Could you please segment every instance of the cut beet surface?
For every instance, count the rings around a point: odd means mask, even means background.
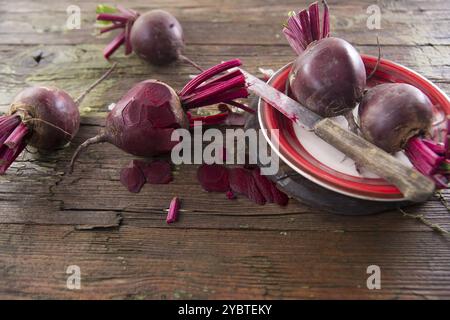
[[[141,161],[137,163],[145,177],[147,183],[152,184],[167,184],[173,180],[171,166],[168,162],[161,160],[158,160],[148,163]]]
[[[253,179],[254,177],[257,186],[261,193],[264,197],[267,203],[272,203],[274,202],[274,198],[272,190],[273,186],[273,182],[269,180],[266,176],[261,175],[259,167],[252,170]]]
[[[229,186],[229,176],[228,169],[222,165],[214,164],[210,165],[206,164],[202,164],[198,169],[197,174],[197,178],[204,190],[211,192],[224,192],[229,191],[230,187]]]
[[[262,205],[266,203],[266,201],[264,197],[259,190],[251,171],[243,168],[233,168],[229,170],[229,181],[231,190],[236,192],[242,194],[246,195],[249,199],[258,204]]]
[[[130,192],[137,193],[141,190],[142,187],[145,183],[145,177],[138,164],[136,160],[132,160],[127,166],[121,170],[120,177],[121,182]]]

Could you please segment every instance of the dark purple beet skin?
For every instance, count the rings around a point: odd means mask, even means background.
[[[136,54],[141,58],[155,65],[163,65],[168,64],[177,60],[184,46],[183,31],[181,25],[175,17],[166,11],[160,10],[152,10],[139,16],[133,25],[130,36],[131,45]]]
[[[35,86],[24,89],[14,98],[10,108],[10,114],[18,114],[26,122],[29,129],[29,137],[28,144],[40,150],[53,150],[67,144],[78,131],[80,123],[80,117],[78,107],[72,98],[63,90],[53,87],[39,87]],[[47,123],[51,123],[54,127],[48,125]]]
[[[323,117],[332,117],[342,115],[346,116],[350,128],[353,132],[357,132],[357,127],[353,116],[351,112],[356,106],[362,97],[366,84],[366,71],[361,57],[354,47],[344,40],[330,36],[330,22],[328,4],[324,1],[323,17],[321,22],[318,2],[311,3],[308,8],[297,13],[291,12],[283,30],[289,43],[298,56],[294,62],[289,77],[289,84],[291,93],[295,99],[305,106]]]
[[[415,87],[409,84],[395,83],[386,83],[374,87],[368,90],[364,96],[359,106],[358,112],[361,132],[364,138],[386,151],[391,153],[399,151],[403,149],[410,138],[419,134],[427,134],[431,127],[433,115],[432,110],[432,104],[428,97]]]
[[[324,117],[331,117],[342,115],[355,108],[355,107],[362,97],[364,89],[366,85],[366,73],[363,62],[359,54],[354,47],[344,40],[330,37],[311,44],[307,48],[294,62],[289,77],[290,88],[293,95],[299,102],[318,114]]]
[[[148,157],[163,154],[168,152],[179,142],[171,141],[170,137],[174,129],[179,128],[188,128],[188,121],[184,112],[177,94],[174,90],[164,83],[154,80],[147,80],[139,83],[124,95],[109,114],[106,120],[106,124],[102,139],[113,144],[126,152],[137,156]]]

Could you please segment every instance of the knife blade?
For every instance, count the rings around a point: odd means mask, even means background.
[[[330,118],[323,118],[291,98],[244,70],[240,69],[246,79],[247,89],[255,94],[264,100],[294,122],[306,129],[314,131],[316,135],[342,152],[360,165],[375,173],[397,187],[402,193],[407,201],[420,202],[427,200],[434,193],[435,185],[433,181],[416,170],[408,167],[390,154],[381,149],[359,136],[348,130],[343,128]]]

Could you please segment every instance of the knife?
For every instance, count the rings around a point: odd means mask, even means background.
[[[283,93],[279,91],[242,69],[239,69],[243,74],[246,80],[247,89],[257,95],[279,111],[284,115],[305,129],[314,131],[316,135],[355,161],[355,162],[378,175],[397,187],[402,193],[405,199],[410,201],[417,202],[425,201],[434,193],[435,185],[433,181],[416,170],[408,167],[390,154],[381,149],[359,136],[343,128],[330,118],[323,118]]]

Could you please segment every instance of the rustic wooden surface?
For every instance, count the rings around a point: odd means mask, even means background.
[[[82,107],[82,127],[72,146],[49,155],[25,154],[0,180],[0,298],[127,298],[131,299],[234,298],[408,298],[421,299],[450,298],[450,238],[432,231],[429,227],[396,211],[371,216],[351,217],[332,215],[293,201],[284,209],[275,205],[257,206],[242,198],[235,201],[226,200],[222,194],[206,194],[196,183],[194,166],[178,167],[173,184],[155,187],[146,185],[139,195],[130,194],[118,183],[118,171],[131,158],[110,145],[98,145],[82,156],[73,175],[64,177],[63,172],[73,148],[99,130],[108,105],[139,80],[157,78],[180,88],[194,70],[180,63],[162,69],[147,65],[134,56],[125,58],[120,53],[114,60],[120,62],[116,73],[87,98]],[[94,10],[96,1],[3,1],[0,6],[0,110],[5,111],[13,96],[22,88],[31,84],[51,84],[65,89],[75,96],[108,67],[100,52],[108,40],[94,37]],[[184,53],[205,67],[231,57],[241,57],[249,71],[256,72],[258,67],[279,68],[294,58],[280,31],[286,12],[303,6],[305,1],[253,0],[215,1],[201,0],[127,1],[126,5],[140,11],[156,8],[169,10],[178,17],[185,29],[187,46]],[[446,92],[450,92],[450,4],[449,0],[367,1],[330,1],[333,33],[349,40],[363,53],[376,54],[376,33],[383,45],[383,56],[412,68],[435,82]],[[435,198],[425,204],[407,209],[409,213],[422,214],[432,222],[450,230],[450,213],[439,199]],[[164,209],[175,194],[183,199],[181,219],[177,224],[166,226]],[[82,8],[82,30],[65,31],[66,7],[76,3]],[[366,267],[373,264],[380,265],[382,274],[382,290],[366,289]],[[367,7],[377,2],[382,11],[381,30],[373,31],[366,29]],[[81,290],[67,290],[65,269],[70,265],[80,265],[82,275]],[[42,56],[38,63],[34,57]]]

